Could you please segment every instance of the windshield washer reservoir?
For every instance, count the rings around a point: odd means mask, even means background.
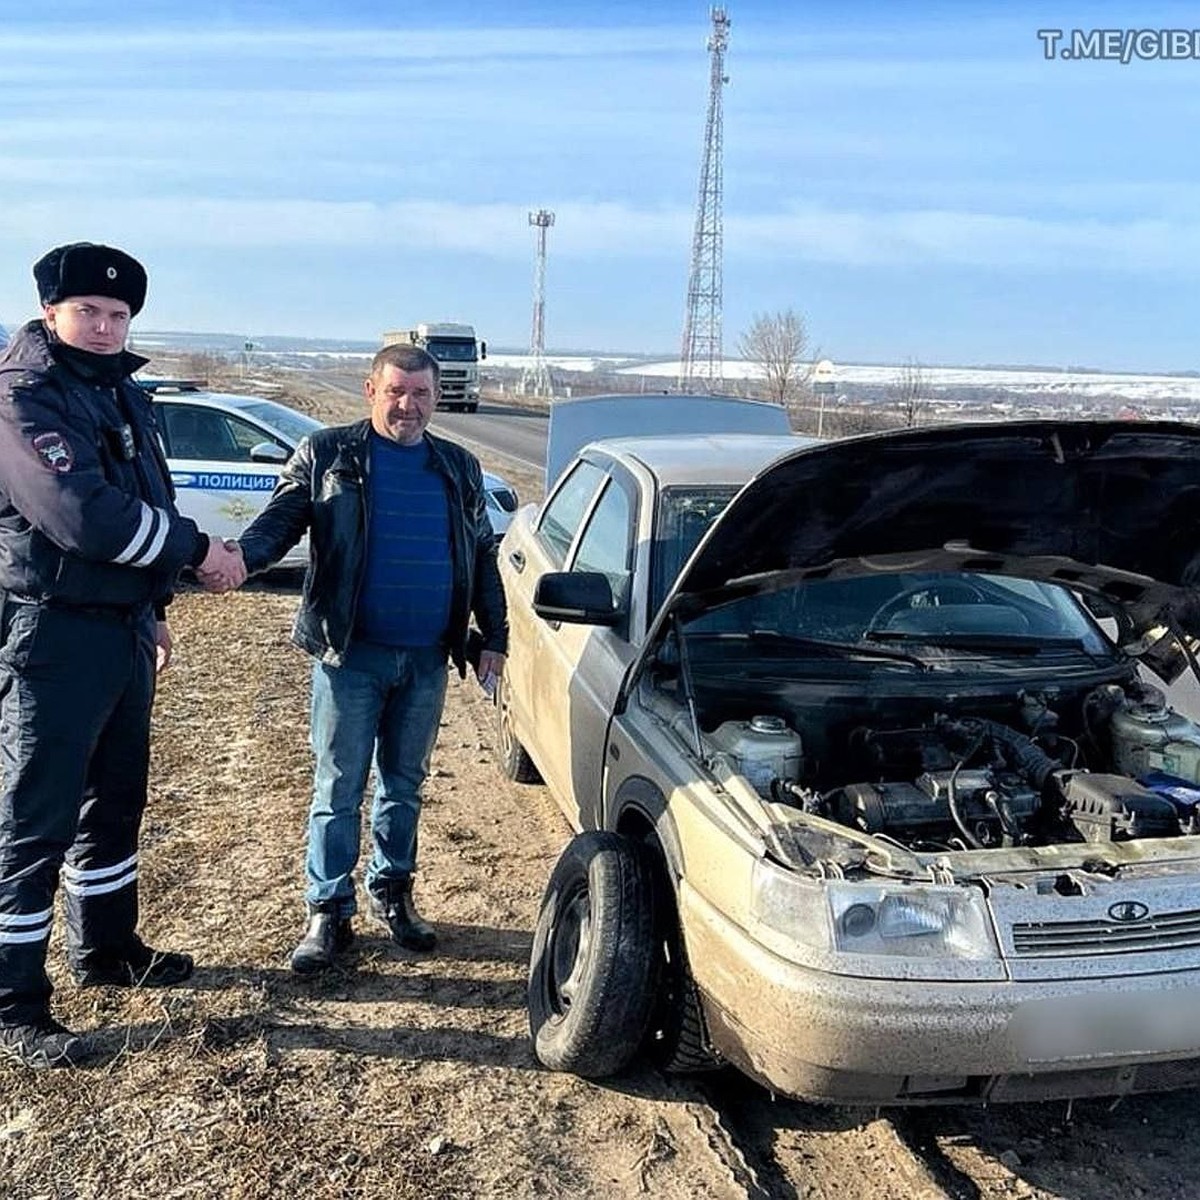
[[[769,797],[772,781],[776,778],[794,782],[799,779],[803,760],[801,738],[781,717],[769,715],[757,715],[746,721],[727,721],[707,735],[708,742],[731,760],[737,770],[761,796]]]

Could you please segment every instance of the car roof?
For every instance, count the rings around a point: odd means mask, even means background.
[[[203,406],[224,407],[241,409],[266,403],[283,407],[289,407],[276,400],[253,395],[237,394],[187,389],[150,388],[156,402],[196,404]]]
[[[817,439],[791,435],[747,434],[692,434],[607,439],[592,443],[589,449],[599,450],[629,464],[636,463],[652,474],[661,486],[728,484],[742,485],[764,466],[785,454],[816,443]]]

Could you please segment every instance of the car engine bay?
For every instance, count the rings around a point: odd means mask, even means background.
[[[1200,726],[1168,707],[1160,690],[1131,678],[1072,693],[1060,688],[939,697],[940,701],[837,695],[828,688],[805,703],[713,721],[701,718],[703,744],[710,763],[741,775],[759,795],[916,852],[967,850],[1176,837],[1200,832]],[[727,688],[722,709],[741,707]],[[806,689],[790,688],[793,701]]]

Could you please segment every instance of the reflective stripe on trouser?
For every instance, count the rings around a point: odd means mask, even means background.
[[[137,838],[146,793],[150,711],[154,687],[153,617],[137,626],[71,611],[7,602],[0,617],[0,1023],[33,1019],[46,1013],[51,987],[44,968],[55,891],[61,869],[66,886],[67,948],[74,963],[84,964],[92,954],[112,954],[131,942],[137,922]]]

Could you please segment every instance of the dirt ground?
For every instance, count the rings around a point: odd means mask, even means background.
[[[493,708],[473,681],[452,682],[423,812],[418,901],[442,939],[432,956],[403,953],[365,918],[344,968],[314,982],[292,977],[286,959],[303,926],[302,860],[311,766],[306,740],[309,663],[287,640],[297,598],[294,587],[274,586],[221,597],[184,593],[171,611],[177,652],[156,704],[152,793],[143,836],[143,932],[152,944],[192,950],[199,966],[190,985],[165,992],[80,991],[67,978],[57,943],[50,951],[59,1017],[96,1037],[104,1053],[88,1070],[34,1074],[0,1066],[0,1197],[84,1200],[118,1197],[371,1197],[790,1198],[850,1200],[1200,1198],[1200,1106],[1194,1093],[1086,1103],[884,1111],[825,1108],[779,1099],[731,1073],[686,1080],[646,1071],[600,1084],[546,1072],[534,1060],[527,1034],[523,983],[541,888],[568,833],[545,789],[509,784],[496,769]]]

